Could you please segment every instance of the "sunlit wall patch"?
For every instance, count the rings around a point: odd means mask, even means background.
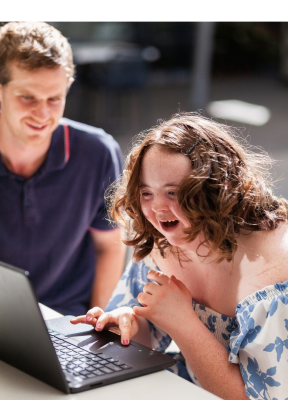
[[[270,120],[271,116],[269,109],[263,106],[249,103],[243,101],[237,100],[225,100],[219,101],[210,102],[207,107],[207,112],[213,117],[226,119],[244,123],[257,126],[261,126],[266,124]]]

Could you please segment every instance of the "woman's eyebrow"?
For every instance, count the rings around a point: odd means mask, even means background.
[[[176,183],[168,183],[162,186],[165,187],[177,187],[180,185]],[[147,188],[150,186],[146,184],[141,184],[140,183],[139,188]]]

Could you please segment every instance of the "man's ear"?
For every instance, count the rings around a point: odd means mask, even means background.
[[[70,77],[68,81],[67,90],[67,95],[69,91],[71,86],[75,80],[73,77]]]

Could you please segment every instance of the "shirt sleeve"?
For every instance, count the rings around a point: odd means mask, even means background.
[[[261,291],[257,292],[242,302],[238,305],[236,315],[238,326],[231,335],[230,340],[230,349],[229,362],[239,364],[241,374],[245,384],[245,392],[249,399],[281,400],[279,399],[288,400],[288,380],[287,378],[288,370],[288,282],[283,283],[270,286]]]
[[[143,260],[138,263],[131,261],[127,266],[123,274],[114,291],[105,311],[112,311],[112,310],[120,307],[127,306],[132,308],[140,305],[137,300],[138,294],[142,292],[146,283],[150,281],[147,276],[149,269]],[[150,329],[152,348],[156,349],[157,351],[164,352],[171,342],[170,336],[149,321],[148,321]]]
[[[123,165],[123,160],[121,151],[119,146],[116,141],[111,139],[103,150],[105,154],[103,157],[103,161],[101,167],[97,172],[96,179],[97,177],[97,184],[98,188],[97,193],[97,207],[94,218],[90,225],[90,228],[98,230],[111,230],[116,228],[117,226],[113,224],[108,220],[107,211],[105,203],[105,199],[106,191],[109,187],[112,184],[119,178],[122,171]]]

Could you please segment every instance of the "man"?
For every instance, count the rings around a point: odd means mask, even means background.
[[[50,307],[65,314],[84,314],[92,306],[105,307],[123,271],[125,252],[120,230],[108,224],[104,203],[104,191],[117,177],[121,171],[122,159],[119,147],[112,137],[102,130],[61,118],[64,111],[66,95],[73,80],[74,69],[71,47],[59,31],[45,23],[17,22],[6,24],[0,28],[0,174],[0,260],[29,271],[40,301]]]

